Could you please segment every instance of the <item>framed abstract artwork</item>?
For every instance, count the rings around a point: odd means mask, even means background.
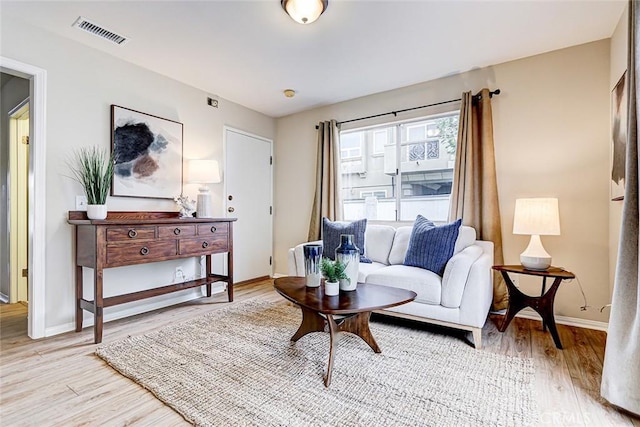
[[[611,117],[612,129],[611,184],[611,201],[623,200],[624,196],[625,184],[626,138],[627,140],[627,100],[626,77],[626,71],[617,83],[612,92],[611,99],[612,119]]]
[[[111,190],[111,196],[137,197],[170,199],[182,193],[182,180],[183,124],[178,122],[147,114],[115,105],[111,105],[111,139],[114,158],[114,175]]]

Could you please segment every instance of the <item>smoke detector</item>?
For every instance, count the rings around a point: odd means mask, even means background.
[[[101,38],[108,41],[118,45],[122,45],[126,44],[130,40],[125,36],[121,35],[107,29],[100,25],[90,21],[82,16],[79,16],[72,26]]]

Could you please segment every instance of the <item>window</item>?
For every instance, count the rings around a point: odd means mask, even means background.
[[[360,198],[365,199],[368,197],[373,197],[378,199],[387,197],[387,193],[386,190],[380,190],[378,191],[361,191],[360,194]]]
[[[362,157],[362,139],[363,135],[360,133],[346,133],[340,135],[340,147],[341,159],[349,159],[358,158]]]
[[[457,140],[459,112],[455,112],[398,123],[341,132],[340,141],[343,204],[345,219],[351,220],[365,217],[382,220],[414,220],[418,213],[436,221],[447,221]]]
[[[424,123],[419,125],[411,125],[406,127],[406,140],[411,141],[418,141],[426,139],[426,127]]]
[[[384,148],[388,141],[388,132],[387,128],[382,130],[377,130],[373,132],[373,154],[384,154]]]

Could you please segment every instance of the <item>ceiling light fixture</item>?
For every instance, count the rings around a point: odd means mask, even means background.
[[[317,20],[320,15],[327,9],[328,4],[328,0],[281,0],[281,5],[288,15],[295,21],[301,24],[309,24]]]
[[[291,98],[295,96],[295,91],[292,89],[286,89],[282,92],[284,92],[284,94],[287,98]]]

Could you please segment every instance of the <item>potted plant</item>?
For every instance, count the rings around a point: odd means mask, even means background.
[[[90,219],[105,219],[107,215],[106,201],[112,181],[114,161],[113,155],[108,155],[105,150],[95,147],[89,148],[82,148],[76,151],[72,160],[69,164],[74,179],[82,185],[87,198],[87,217]]]
[[[346,272],[346,265],[340,261],[333,261],[328,258],[322,257],[320,268],[325,280],[325,294],[332,296],[338,295],[339,291],[339,280],[350,280]]]

